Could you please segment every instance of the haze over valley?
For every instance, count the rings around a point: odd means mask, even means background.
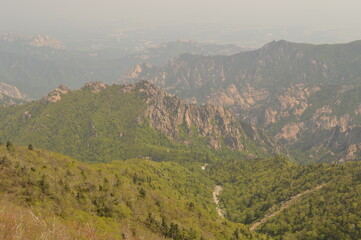
[[[59,239],[209,240],[271,239],[278,240],[354,240],[361,239],[361,56],[360,2],[354,0],[327,2],[323,0],[294,2],[284,0],[266,1],[187,1],[86,1],[68,2],[36,0],[31,2],[20,0],[15,2],[5,1],[0,19],[0,239]]]

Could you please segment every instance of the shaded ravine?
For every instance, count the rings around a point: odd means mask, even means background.
[[[325,186],[325,184],[322,184],[316,187],[305,191],[293,196],[287,201],[282,202],[279,209],[271,213],[266,214],[263,219],[259,220],[261,221],[256,222],[251,225],[250,230],[253,231],[259,226],[267,222],[268,220],[269,219],[277,215],[283,211],[283,210],[288,208],[289,206],[295,202],[301,197],[305,195],[309,194],[317,190],[319,190]]]
[[[218,198],[220,194],[220,193],[223,189],[224,188],[220,185],[217,185],[214,190],[212,196],[213,194],[213,199],[217,206],[216,209],[217,212],[220,217],[224,218],[226,214],[226,210],[221,208],[220,209],[219,202],[219,198]]]

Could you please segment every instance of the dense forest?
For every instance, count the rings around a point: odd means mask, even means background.
[[[38,239],[45,235],[53,239],[169,239],[180,240],[223,239],[227,240],[256,239],[357,239],[361,237],[359,215],[361,211],[360,178],[361,164],[356,161],[330,164],[320,163],[301,164],[293,162],[281,152],[285,150],[273,142],[264,131],[236,119],[232,114],[222,107],[187,105],[177,98],[168,95],[146,82],[136,85],[112,86],[99,90],[100,84],[63,94],[49,96],[59,100],[52,102],[44,99],[20,105],[0,108],[0,194],[2,205],[0,213],[0,237],[7,239]],[[183,113],[173,109],[184,109]]]
[[[262,235],[251,233],[246,226],[220,218],[216,213],[214,204],[211,199],[213,184],[200,169],[192,171],[172,162],[157,163],[149,160],[141,159],[132,159],[124,161],[116,161],[106,164],[86,164],[59,154],[30,147],[19,147],[10,143],[0,147],[0,191],[2,202],[0,236],[6,239],[17,239],[25,236],[29,239],[38,239],[45,233],[53,239],[182,239],[229,239],[237,235],[237,239],[263,239]]]
[[[208,171],[211,177],[219,184],[223,186],[220,202],[227,212],[227,216],[231,221],[244,223],[251,227],[256,226],[255,231],[261,232],[278,239],[358,239],[361,235],[360,214],[361,195],[359,194],[361,165],[359,162],[351,162],[344,164],[317,164],[301,165],[292,162],[283,157],[278,156],[267,159],[257,159],[252,161],[239,159],[226,161],[220,161],[211,166]]]

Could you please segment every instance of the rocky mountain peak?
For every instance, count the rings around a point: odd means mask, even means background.
[[[0,96],[5,95],[12,98],[22,100],[27,100],[27,96],[20,92],[18,88],[12,85],[0,82]]]
[[[103,90],[107,88],[107,86],[104,82],[98,81],[96,82],[91,82],[85,83],[85,84],[82,88],[82,90],[89,90],[93,92],[94,93],[98,93]]]
[[[221,106],[211,105],[207,104],[202,106],[184,103],[180,98],[170,95],[152,84],[149,81],[143,80],[137,83],[125,85],[122,89],[123,92],[136,92],[140,94],[148,105],[141,117],[138,118],[138,123],[142,124],[146,122],[152,127],[174,140],[187,144],[193,144],[189,140],[190,136],[195,136],[207,139],[209,145],[215,149],[229,148],[233,150],[246,150],[247,148],[244,142],[245,139],[249,138],[253,141],[258,142],[260,146],[268,146],[272,145],[270,139],[262,135],[258,129],[248,126],[246,131],[245,126],[238,120],[232,113]]]
[[[261,48],[265,49],[276,48],[289,46],[291,43],[285,40],[274,40],[266,44]]]
[[[34,36],[32,40],[29,44],[30,45],[36,47],[48,47],[58,49],[65,49],[65,46],[58,40],[46,35],[41,34],[37,34],[39,35]]]
[[[152,68],[152,65],[147,63],[141,63],[143,64],[138,64],[134,67],[130,69],[129,70],[124,76],[124,78],[129,79],[139,78],[142,74],[144,71],[145,73],[147,69],[148,70]]]
[[[148,103],[158,101],[162,101],[162,99],[166,97],[170,97],[172,95],[170,95],[164,91],[157,87],[147,80],[144,80],[144,79],[134,84],[127,84],[123,85],[122,92],[126,93],[129,92],[136,92],[141,93],[146,103]]]
[[[11,44],[14,43],[20,43],[20,44],[25,46],[42,47],[47,47],[57,49],[65,49],[65,46],[58,40],[49,36],[43,34],[33,35],[22,35],[13,33],[9,32],[11,33],[0,33],[0,40]]]
[[[70,89],[63,85],[60,85],[60,86],[56,88],[50,92],[45,96],[41,99],[41,102],[46,103],[54,103],[60,101],[62,97],[62,95],[66,94],[70,92]]]

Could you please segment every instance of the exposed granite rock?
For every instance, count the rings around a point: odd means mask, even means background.
[[[60,41],[49,36],[43,34],[39,34],[34,36],[30,35],[23,35],[12,33],[0,33],[0,40],[5,41],[9,43],[20,43],[23,45],[31,46],[36,47],[47,47],[57,49],[65,49],[65,47]]]
[[[12,85],[0,82],[0,106],[5,106],[23,103],[28,101],[29,99],[26,95],[20,92],[19,89]]]
[[[360,63],[361,41],[357,41],[346,44],[326,45],[298,44],[285,41],[274,41],[257,50],[228,56],[203,56],[188,54],[181,55],[170,60],[162,66],[152,66],[144,64],[134,69],[120,81],[127,82],[132,82],[142,79],[148,79],[153,83],[170,93],[181,97],[191,103],[219,105],[231,110],[241,120],[265,129],[270,134],[301,158],[300,152],[310,152],[314,161],[321,161],[330,162],[342,159],[351,159],[346,151],[350,145],[361,143],[361,138],[359,134],[361,115],[361,91],[359,67]],[[361,154],[357,152],[353,156],[361,160]]]
[[[55,39],[49,36],[41,34],[34,36],[32,40],[32,41],[28,44],[35,47],[48,47],[56,49],[65,49],[64,45],[58,40]]]
[[[26,95],[25,95],[19,91],[19,89],[12,85],[8,84],[7,84],[0,82],[0,96],[5,95],[12,98],[16,99],[25,100],[27,99]]]
[[[147,63],[137,64],[134,68],[132,68],[126,73],[124,77],[128,79],[139,78],[143,73],[143,72],[147,71],[147,70],[152,68],[152,65]]]
[[[97,82],[91,82],[85,83],[85,84],[82,88],[82,90],[89,90],[93,92],[94,93],[98,93],[103,90],[107,88],[107,85],[104,83],[99,81]]]
[[[355,111],[356,116],[357,115],[361,115],[361,104],[360,104]]]
[[[26,119],[30,119],[32,116],[29,111],[25,111],[23,114],[23,118]]]
[[[345,114],[339,117],[335,115],[333,115],[333,111],[331,107],[327,105],[321,108],[317,109],[315,113],[313,114],[311,119],[312,121],[312,125],[313,125],[312,129],[314,132],[320,129],[327,130],[334,128],[337,126],[339,127],[341,132],[345,132],[349,126],[351,126],[352,119],[351,118],[349,114]]]
[[[244,85],[246,86],[238,87],[233,83],[224,90],[223,89],[219,91],[212,93],[212,95],[208,97],[207,103],[215,105],[219,105],[229,107],[236,108],[240,109],[237,111],[244,110],[248,110],[258,102],[266,99],[269,95],[269,90],[265,89],[256,90],[252,85],[248,83]]]
[[[192,144],[184,136],[192,136],[205,137],[212,148],[219,149],[226,147],[235,150],[245,150],[244,140],[250,138],[261,145],[270,147],[273,144],[270,138],[263,136],[259,136],[259,132],[256,128],[248,126],[247,132],[244,127],[231,112],[226,110],[222,107],[208,104],[202,106],[185,104],[180,98],[171,96],[153,85],[147,81],[142,81],[133,85],[125,85],[122,89],[123,92],[139,92],[144,98],[145,102],[149,104],[142,115],[137,122],[141,124],[147,122],[156,129],[172,139],[185,143]]]
[[[54,103],[60,101],[62,97],[62,95],[66,94],[70,92],[70,89],[63,85],[60,85],[60,86],[56,88],[50,92],[45,96],[41,99],[41,102],[46,103]]]
[[[298,135],[304,126],[304,123],[291,123],[284,126],[281,131],[282,131],[275,136],[275,140],[278,141],[282,139],[283,139],[289,142],[295,142],[297,141],[299,136]]]

